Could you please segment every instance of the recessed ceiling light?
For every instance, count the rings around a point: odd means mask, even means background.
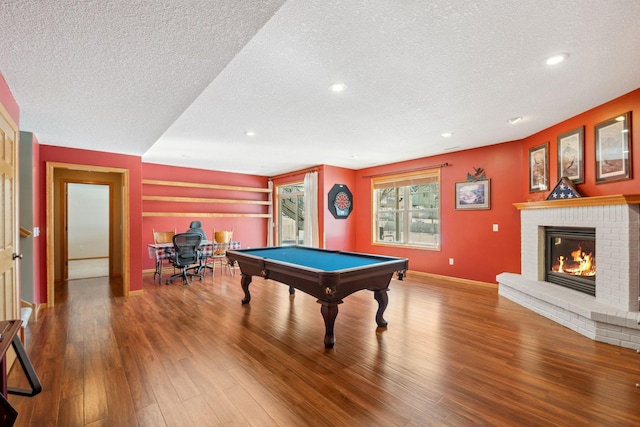
[[[247,136],[255,136],[255,132],[253,131],[248,131],[250,130],[246,131],[243,133]]]
[[[361,156],[358,155],[352,155],[352,159],[357,159]]]
[[[448,138],[452,136],[454,134],[450,132],[445,132],[440,135],[443,137]]]
[[[560,63],[567,59],[570,55],[567,53],[562,53],[560,54],[554,55],[548,58],[547,57],[546,64],[549,65],[555,65]]]
[[[334,83],[329,86],[329,89],[334,92],[341,92],[345,90],[346,90],[347,87],[346,84],[342,83]]]
[[[508,123],[510,124],[514,124],[524,119],[521,117],[516,117],[508,119]]]
[[[619,116],[614,119],[619,122],[625,121],[625,117],[623,116]]]

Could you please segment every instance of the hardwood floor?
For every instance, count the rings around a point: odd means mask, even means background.
[[[56,286],[56,308],[41,310],[38,320],[27,328],[27,350],[44,387],[36,397],[8,396],[19,413],[16,426],[325,426],[577,426],[640,426],[640,390],[634,386],[640,379],[640,356],[635,351],[595,342],[498,296],[495,288],[408,277],[403,281],[392,280],[386,319],[389,323],[387,330],[376,330],[375,315],[377,305],[371,292],[361,291],[343,300],[336,322],[336,344],[334,350],[323,349],[324,326],[319,305],[311,296],[298,292],[290,299],[287,286],[257,278],[252,281],[252,304],[243,307],[239,276],[218,275],[184,286],[179,279],[172,286],[153,284],[151,275],[144,276],[144,294],[126,298],[114,294],[119,285],[104,278],[77,280]],[[11,386],[27,386],[18,367],[9,374]]]

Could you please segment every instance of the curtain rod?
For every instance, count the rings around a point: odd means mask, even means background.
[[[318,172],[320,168],[314,167],[316,168],[311,168],[309,169],[291,172],[278,175],[272,177],[268,177],[268,180],[271,180],[283,178],[300,174],[305,174],[311,172]]]
[[[419,168],[409,169],[398,171],[389,172],[371,175],[361,177],[363,178],[373,178],[383,176],[400,174],[405,173],[425,170],[430,169],[437,167],[442,167],[449,166],[448,162],[447,162],[439,164],[421,167]]]

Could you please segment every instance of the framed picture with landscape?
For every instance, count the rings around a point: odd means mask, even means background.
[[[455,209],[459,210],[468,209],[466,210],[481,209],[490,209],[490,180],[485,180],[458,182],[455,183]]]
[[[529,149],[529,192],[545,191],[548,189],[549,171],[549,155],[548,151],[549,143],[545,143]]]
[[[557,140],[558,160],[558,178],[566,177],[575,184],[584,183],[584,127],[581,127],[558,136]]]
[[[614,181],[629,179],[631,178],[631,160],[632,156],[631,147],[631,113],[628,112],[605,121],[595,126],[595,151],[596,183],[603,183]]]

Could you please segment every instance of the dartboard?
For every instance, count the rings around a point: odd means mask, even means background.
[[[351,206],[351,201],[348,195],[344,192],[340,192],[336,195],[335,200],[335,205],[338,209],[343,210],[347,209]]]

